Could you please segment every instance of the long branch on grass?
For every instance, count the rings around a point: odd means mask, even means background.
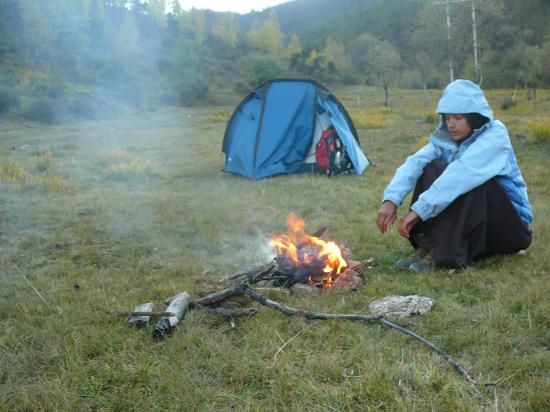
[[[301,316],[307,319],[316,320],[341,319],[366,323],[374,323],[386,326],[399,331],[418,340],[440,356],[453,366],[455,370],[459,372],[470,384],[478,385],[478,383],[455,359],[432,343],[411,331],[379,316],[375,316],[348,314],[333,314],[307,311],[287,306],[281,303],[272,300],[261,294],[254,291],[246,287],[241,292],[253,300],[263,305],[277,310],[288,316]]]

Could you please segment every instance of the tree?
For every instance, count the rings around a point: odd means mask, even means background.
[[[388,42],[379,40],[375,37],[368,33],[363,33],[350,43],[350,49],[352,53],[352,60],[354,64],[365,76],[365,83],[384,86],[384,106],[388,106],[388,101],[389,87],[396,77],[401,64],[401,59],[397,49]]]
[[[284,55],[285,59],[290,62],[298,55],[299,56],[303,51],[303,47],[297,34],[293,34],[285,50]]]
[[[330,67],[334,67],[334,69],[338,74],[343,75],[349,77],[351,73],[352,69],[352,63],[350,58],[343,43],[338,42],[334,40],[329,36],[326,41],[326,45],[321,54],[324,58],[325,68],[330,71]]]
[[[283,45],[283,35],[280,30],[278,24],[273,20],[268,20],[254,27],[246,33],[246,37],[250,45],[254,48],[267,53],[275,57],[283,57],[284,48]]]
[[[231,48],[235,48],[238,41],[238,37],[239,29],[234,17],[234,14],[228,12],[222,14],[218,19],[213,29],[213,35],[219,39],[223,43]]]

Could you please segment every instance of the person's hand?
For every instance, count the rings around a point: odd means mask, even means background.
[[[376,221],[378,226],[381,233],[386,233],[389,228],[395,221],[397,213],[397,206],[393,202],[389,201],[384,201],[381,207],[378,212]]]
[[[400,235],[406,238],[410,238],[409,237],[410,232],[413,227],[420,219],[417,213],[411,210],[405,215],[400,218],[398,226],[398,231]]]

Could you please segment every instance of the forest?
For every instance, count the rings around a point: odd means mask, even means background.
[[[243,15],[195,9],[184,10],[178,0],[0,0],[0,117],[21,116],[31,120],[49,122],[100,117],[117,113],[124,108],[152,109],[160,105],[186,106],[222,102],[230,95],[243,96],[260,83],[272,77],[312,78],[327,84],[365,84],[384,88],[442,88],[451,77],[472,79],[487,88],[525,89],[531,98],[536,98],[537,88],[550,87],[550,3],[546,0],[464,0],[460,1],[422,0],[295,0],[261,11]]]

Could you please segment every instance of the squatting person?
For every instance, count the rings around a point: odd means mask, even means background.
[[[507,130],[503,123],[494,119],[492,111],[481,89],[471,81],[459,79],[452,82],[445,89],[436,109],[442,116],[442,121],[430,137],[428,144],[412,155],[398,168],[383,194],[383,203],[377,214],[377,225],[382,233],[386,233],[395,220],[398,208],[414,187],[410,210],[398,222],[397,229],[401,236],[409,239],[415,250],[411,256],[397,261],[395,267],[417,272],[427,271],[437,267],[466,267],[479,258],[496,254],[512,254],[527,248],[531,242],[530,226],[533,216],[527,193],[527,188],[517,163]]]

